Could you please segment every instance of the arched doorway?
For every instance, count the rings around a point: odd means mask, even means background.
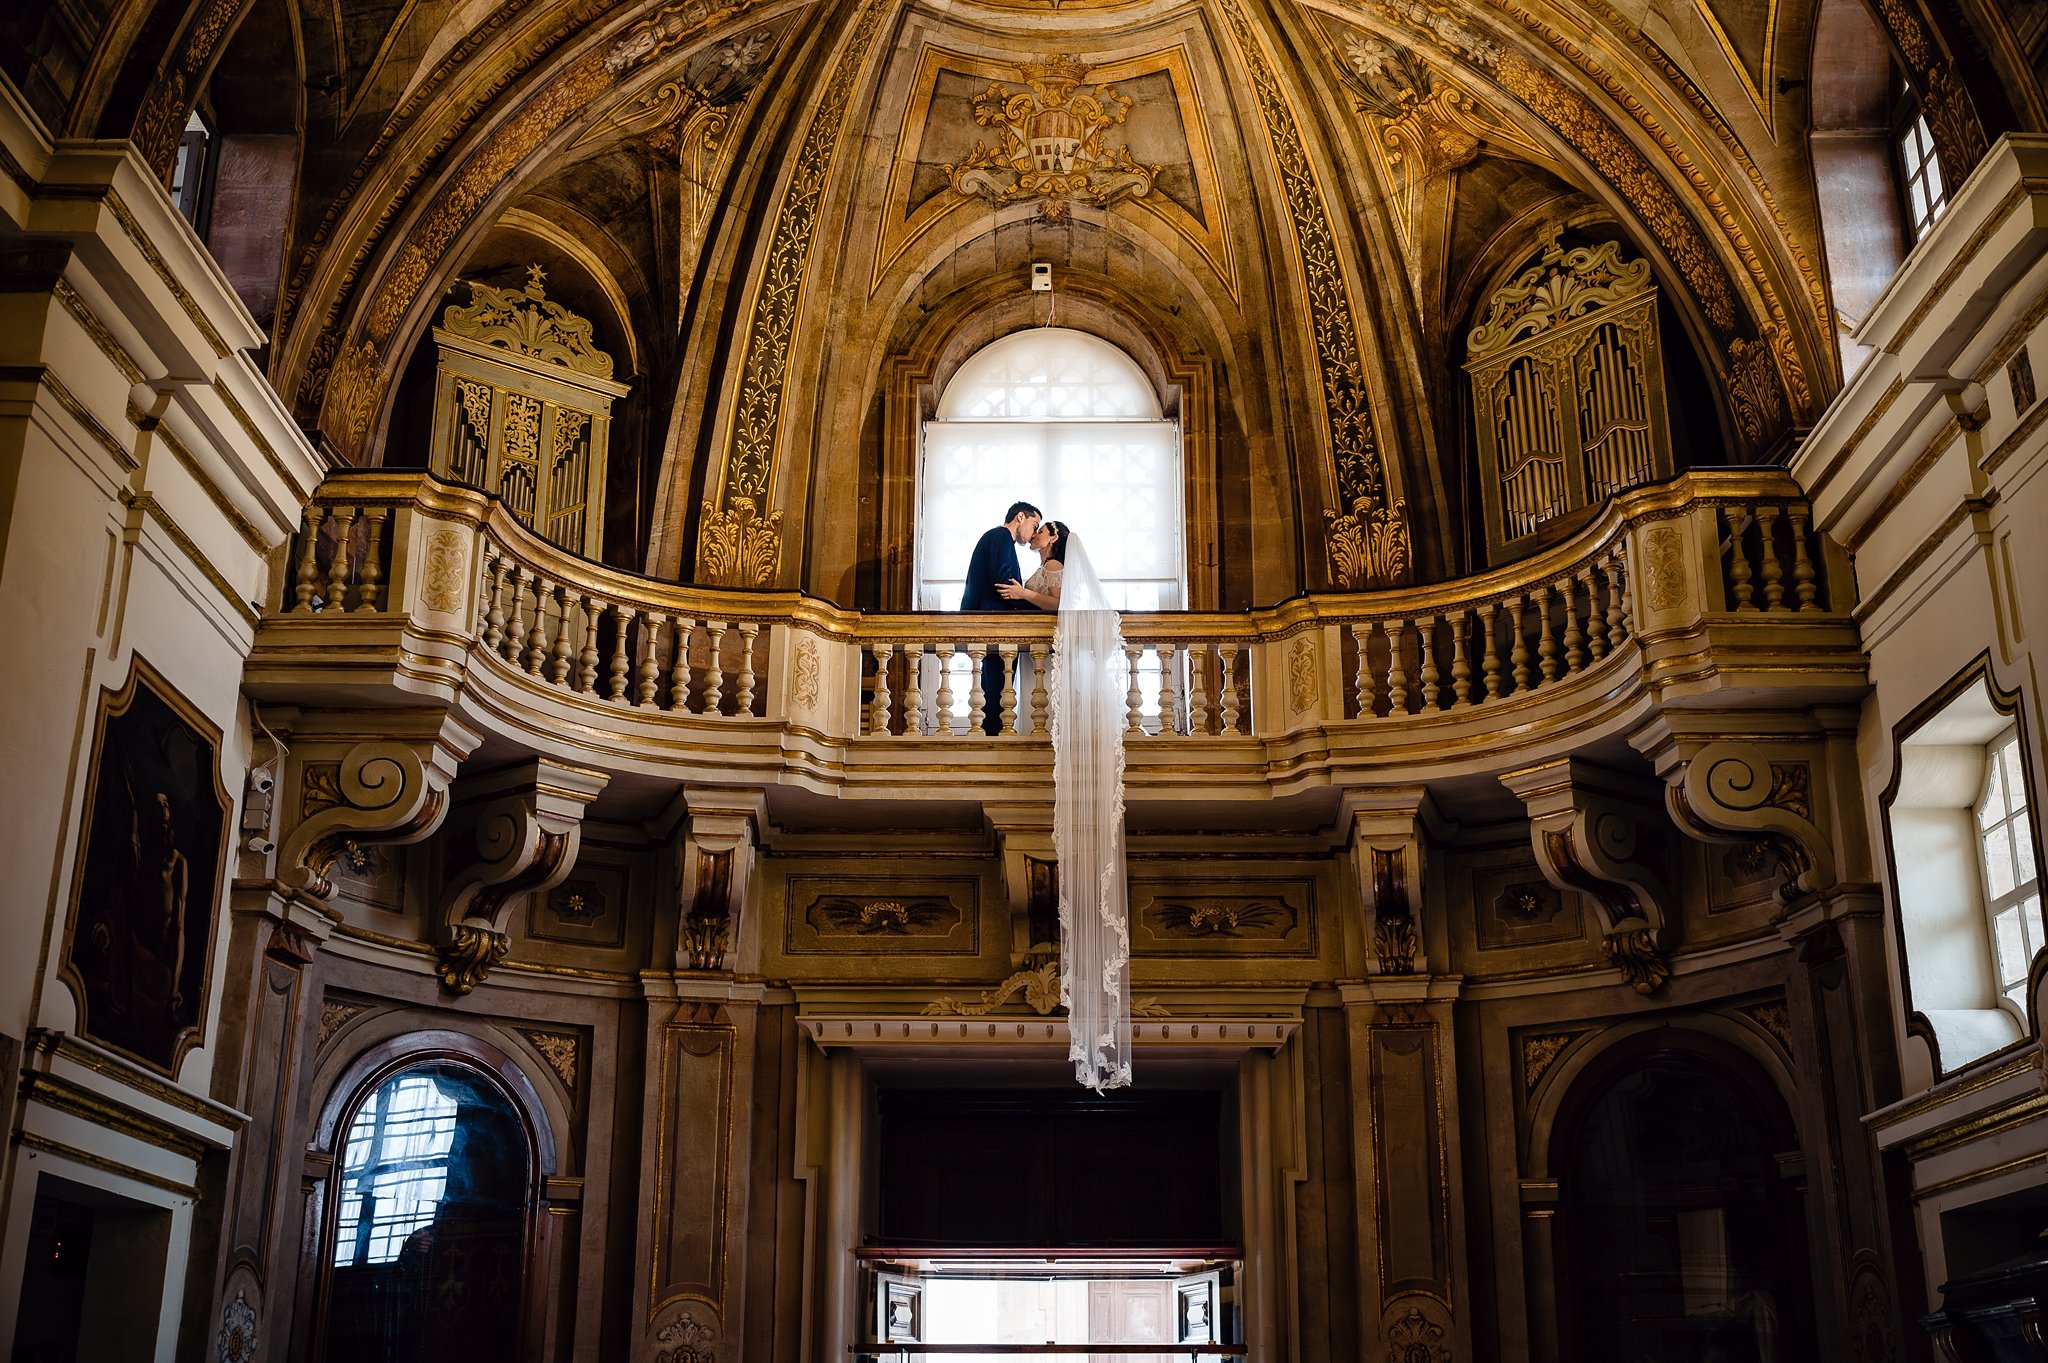
[[[1785,1105],[1758,1066],[1730,1047],[1665,1034],[1651,1044],[1621,1048],[1595,1063],[1568,1094],[1554,1130],[1550,1166],[1558,1174],[1557,1281],[1560,1357],[1693,1363],[1783,1363],[1814,1356],[1801,1198],[1786,1180],[1798,1146]]]

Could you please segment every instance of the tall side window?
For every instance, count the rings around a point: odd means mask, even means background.
[[[2029,807],[2018,732],[2014,729],[1995,741],[1988,748],[1984,789],[1975,810],[1996,976],[2000,992],[2025,1014],[2025,987],[2033,958],[2043,946],[2043,929],[2032,815]]]
[[[993,342],[967,360],[948,383],[934,419],[924,423],[917,512],[917,606],[925,611],[957,609],[974,544],[1014,500],[1027,500],[1074,528],[1116,605],[1129,610],[1181,609],[1186,601],[1182,459],[1179,423],[1163,416],[1159,397],[1143,370],[1122,350],[1090,333],[1045,326],[1017,332]],[[1026,578],[1038,566],[1028,550],[1019,550]]]
[[[1932,1044],[1937,1071],[1946,1074],[2023,1038],[2029,1027],[2028,975],[2044,941],[2038,848],[2017,697],[1994,688],[1981,661],[1896,730],[1895,776],[1882,804],[1912,1030]]]
[[[1897,135],[1896,143],[1905,208],[1913,239],[1916,243],[1925,236],[1946,206],[1946,190],[1929,128],[1923,115],[1915,113]]]

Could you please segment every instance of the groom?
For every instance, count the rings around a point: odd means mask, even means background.
[[[1034,609],[1029,602],[1005,599],[996,591],[999,583],[1021,580],[1022,573],[1015,547],[1027,541],[1042,519],[1040,510],[1026,501],[1013,502],[1001,525],[990,529],[978,540],[968,567],[961,609],[969,611]],[[1001,731],[1001,695],[1005,680],[1001,654],[992,649],[982,661],[982,687],[984,694],[983,731],[992,737]]]

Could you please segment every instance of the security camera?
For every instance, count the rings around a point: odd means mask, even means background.
[[[270,765],[252,768],[247,775],[246,784],[247,791],[251,796],[267,794],[273,789],[275,782],[275,772]]]
[[[1035,292],[1049,292],[1053,291],[1052,267],[1049,262],[1033,262],[1031,266],[1031,290]]]
[[[244,846],[247,851],[258,856],[266,856],[273,852],[276,846],[275,842],[264,833],[260,832],[251,835],[245,842]]]

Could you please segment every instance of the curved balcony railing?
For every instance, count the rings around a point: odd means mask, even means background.
[[[856,613],[796,592],[711,589],[656,581],[570,556],[525,529],[493,499],[413,471],[333,475],[310,504],[273,625],[399,623],[508,683],[636,715],[707,723],[775,720],[843,741],[985,740],[983,716],[995,712],[998,742],[1043,735],[1055,633],[1049,614]],[[1244,613],[1136,613],[1125,616],[1129,735],[1134,741],[1262,738],[1319,726],[1372,726],[1506,706],[1630,668],[1697,678],[1702,635],[1718,625],[1735,657],[1854,647],[1846,619],[1846,564],[1816,533],[1795,483],[1777,470],[1704,470],[1620,496],[1576,536],[1527,560],[1452,582],[1366,594],[1323,594]],[[1837,628],[1823,640],[1785,627],[1824,622]],[[1000,659],[1001,688],[983,686],[987,658]]]

